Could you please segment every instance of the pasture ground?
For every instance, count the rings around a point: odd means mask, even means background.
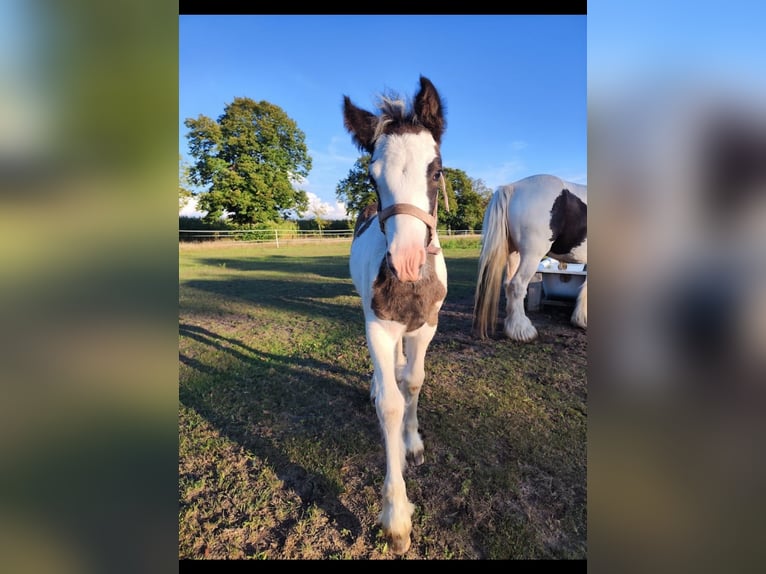
[[[348,274],[348,241],[276,247],[251,245],[180,245],[179,258],[179,559],[398,559],[388,548],[376,523],[385,466],[381,434],[369,394],[371,366],[366,346],[361,305]],[[513,343],[499,335],[483,341],[471,336],[471,315],[479,250],[478,241],[451,240],[445,244],[449,281],[448,295],[426,361],[426,381],[420,398],[419,419],[425,446],[426,463],[405,470],[409,498],[415,505],[412,547],[402,559],[586,559],[587,337],[568,322],[572,308],[545,306],[530,316],[541,334],[532,344]]]

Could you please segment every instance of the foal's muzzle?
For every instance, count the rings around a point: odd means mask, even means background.
[[[426,261],[426,248],[415,246],[400,250],[395,257],[389,250],[386,254],[386,263],[389,268],[401,282],[415,282],[421,279],[421,275],[422,269]]]

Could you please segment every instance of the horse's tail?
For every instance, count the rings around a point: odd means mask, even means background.
[[[488,330],[494,333],[498,312],[498,304],[503,274],[511,249],[511,241],[508,225],[508,207],[510,198],[513,193],[513,186],[509,185],[500,187],[495,191],[485,211],[482,230],[482,245],[479,262],[478,277],[475,295],[473,318],[473,330],[481,339],[486,338]]]

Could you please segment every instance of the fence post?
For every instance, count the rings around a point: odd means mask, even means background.
[[[278,230],[274,228],[275,234],[276,247],[279,248]]]

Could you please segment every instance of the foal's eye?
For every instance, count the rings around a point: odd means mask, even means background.
[[[437,181],[441,178],[442,174],[442,170],[438,170],[434,173],[433,177],[433,181]]]

